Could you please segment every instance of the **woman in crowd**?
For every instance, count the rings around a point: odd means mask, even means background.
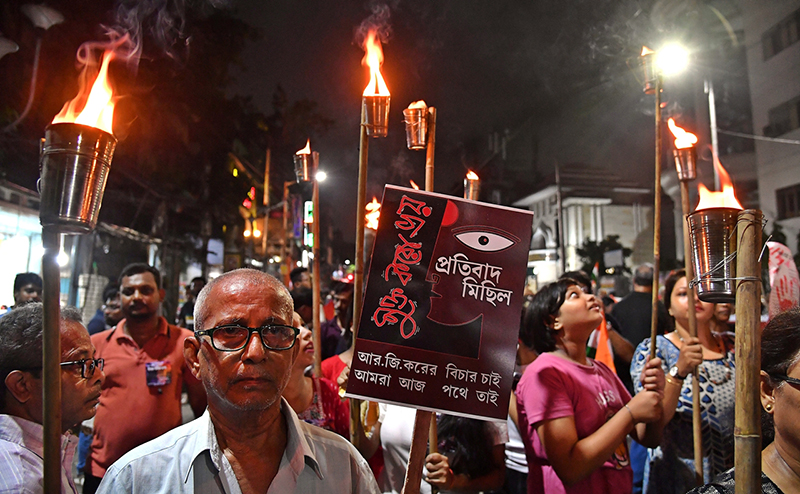
[[[306,368],[313,364],[314,358],[314,350],[311,331],[303,326],[302,320],[296,312],[293,323],[300,331],[297,342],[300,349],[292,369],[290,380],[284,391],[283,395],[301,420],[335,432],[349,439],[349,408],[341,399],[338,394],[338,386],[325,378],[309,376],[305,373]]]
[[[665,383],[660,360],[654,359],[647,364],[643,379],[644,391],[632,399],[617,375],[603,364],[586,356],[586,344],[590,334],[603,320],[602,308],[593,295],[584,292],[575,280],[563,279],[542,288],[534,297],[523,319],[523,330],[530,333],[539,356],[525,371],[516,390],[519,423],[528,461],[528,494],[563,494],[630,493],[632,489],[632,475],[625,438],[628,434],[645,445],[658,445],[660,438],[661,399]]]
[[[658,447],[648,451],[648,461],[645,465],[644,490],[645,494],[684,493],[696,485],[694,472],[692,418],[692,384],[691,371],[698,365],[700,386],[700,403],[703,419],[704,478],[709,479],[733,466],[734,387],[734,343],[730,335],[713,333],[711,329],[713,322],[715,305],[698,300],[695,291],[688,288],[685,272],[681,269],[672,271],[665,282],[664,303],[674,321],[675,330],[656,339],[657,357],[661,360],[667,379],[663,400],[664,415],[661,420],[665,425],[662,441]],[[638,379],[646,365],[650,349],[650,339],[646,338],[637,348],[631,367],[631,375],[637,391],[642,389]],[[697,323],[697,337],[690,337],[688,331],[688,303],[694,303]]]
[[[798,426],[800,420],[800,355],[800,309],[796,308],[777,315],[767,325],[762,333],[761,350],[761,404],[763,409],[774,424],[774,441],[763,450],[761,458],[762,475],[760,481],[762,494],[800,493],[800,430]],[[730,469],[708,484],[692,491],[693,494],[734,494],[735,490],[734,470]]]

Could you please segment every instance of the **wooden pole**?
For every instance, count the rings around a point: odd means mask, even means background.
[[[359,167],[356,218],[356,243],[353,302],[352,337],[353,344],[355,344],[358,332],[363,299],[364,254],[366,193],[367,181],[368,153],[369,142],[367,134],[366,119],[366,106],[362,104],[360,130]],[[360,415],[360,407],[361,401],[350,398],[350,415],[351,425],[350,429],[351,443],[358,447],[361,426]]]
[[[424,431],[430,431],[433,413],[418,410],[416,414],[408,465],[404,482],[401,494],[419,494],[422,480],[423,463],[426,453],[428,438]]]
[[[425,180],[425,191],[434,191],[434,161],[435,147],[436,127],[437,111],[435,107],[429,107],[427,116],[428,120],[428,139],[426,153]]]
[[[428,108],[428,140],[426,152],[426,161],[425,190],[432,193],[434,189],[434,162],[437,112],[435,107]],[[429,429],[428,448],[430,453],[434,453],[438,452],[438,437],[437,422],[433,413],[421,410],[417,410],[415,422],[425,418],[419,416],[426,413],[429,417],[426,419],[430,422]],[[413,458],[414,462],[424,463],[425,452],[418,453]],[[409,470],[413,469],[421,473],[423,465],[416,466],[412,467],[412,457],[410,452],[409,459]],[[436,494],[439,490],[432,485],[432,494]],[[419,489],[419,481],[416,488]]]
[[[736,482],[735,494],[749,494],[761,492],[761,446],[760,423],[760,353],[761,341],[760,318],[761,267],[758,260],[762,241],[762,212],[757,210],[744,210],[738,215],[737,233],[736,276],[741,279],[737,282],[736,295],[736,339],[735,344],[736,360],[735,386],[736,390],[736,400],[734,437]]]
[[[283,205],[283,237],[281,247],[281,259],[286,268],[286,272],[284,274],[284,284],[289,287],[289,274],[292,268],[290,256],[288,251],[289,233],[288,221],[289,201],[289,185],[293,182],[287,181],[284,182]]]
[[[319,184],[317,177],[318,159],[312,159],[313,165],[312,170],[312,181],[313,185],[312,192],[313,221],[312,225],[313,247],[312,245],[313,261],[313,268],[312,279],[313,295],[312,299],[313,307],[313,335],[312,333],[314,348],[314,374],[318,377],[322,377],[321,366],[321,334],[320,315],[321,299],[320,284],[321,280],[319,252],[320,238],[319,240],[320,219],[321,217],[319,209]]]
[[[43,389],[43,412],[44,492],[51,493],[61,492],[61,439],[62,431],[61,408],[61,374],[60,365],[61,359],[60,336],[60,270],[56,259],[60,249],[59,232],[52,227],[44,227],[42,236],[45,252],[42,259],[43,289]]]
[[[695,479],[698,486],[704,484],[702,435],[701,424],[700,396],[698,366],[692,370],[692,392],[693,444],[695,468]],[[688,216],[691,211],[688,180],[681,180],[680,185],[682,210],[684,255],[684,263],[687,283],[694,279],[691,249],[691,242],[688,225]],[[691,337],[697,337],[697,328],[695,303],[687,303],[688,331]]]
[[[657,74],[655,86],[655,171],[653,236],[654,240],[653,253],[653,259],[654,273],[652,285],[652,304],[651,327],[650,358],[656,358],[656,341],[658,322],[658,303],[660,260],[661,218],[661,170],[662,148],[662,128],[661,103],[662,77]]]
[[[265,161],[264,191],[263,194],[263,205],[266,209],[264,217],[264,224],[262,234],[262,247],[263,259],[266,265],[269,259],[268,248],[268,233],[269,211],[269,190],[270,185],[269,180],[271,161],[271,149],[267,147]]]

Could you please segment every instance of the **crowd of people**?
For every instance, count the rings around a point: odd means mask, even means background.
[[[85,327],[77,308],[61,308],[62,400],[62,493],[285,492],[400,493],[404,487],[416,409],[364,401],[355,421],[344,393],[353,356],[353,284],[336,282],[320,309],[322,375],[314,374],[312,274],[302,267],[291,272],[289,287],[267,273],[246,269],[230,271],[210,281],[195,277],[186,287],[187,302],[170,321],[161,312],[165,293],[159,271],[144,263],[129,264],[102,292],[103,305]],[[584,272],[570,272],[526,298],[520,321],[514,385],[506,423],[487,422],[439,413],[437,452],[426,456],[420,492],[482,492],[499,494],[732,493],[734,489],[733,452],[735,377],[733,306],[699,301],[682,270],[669,272],[658,308],[655,358],[650,358],[653,267],[642,264],[633,273],[633,292],[621,299],[595,293],[592,281]],[[0,371],[5,379],[0,391],[0,493],[42,492],[42,279],[33,273],[21,273],[14,282],[14,307],[0,318]],[[800,403],[800,309],[794,308],[773,316],[762,333],[761,401],[764,415],[763,493],[800,492],[800,445],[796,416]],[[701,404],[704,486],[696,487],[692,424],[693,400]],[[695,306],[697,336],[689,335],[688,311]],[[692,395],[692,373],[697,370],[701,394]],[[184,409],[190,408],[195,418],[187,422]]]

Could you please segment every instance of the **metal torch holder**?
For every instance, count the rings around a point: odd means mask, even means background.
[[[367,136],[375,138],[386,137],[388,133],[388,121],[390,106],[390,96],[376,96],[364,96],[362,99],[364,121],[362,122],[366,129]]]
[[[317,169],[319,161],[319,153],[315,151],[308,154],[294,154],[294,167],[297,183],[312,181],[312,175]]]
[[[697,169],[696,164],[697,156],[695,146],[681,149],[673,149],[673,156],[678,178],[681,182],[695,180],[697,176]]]
[[[408,149],[413,150],[420,150],[425,149],[427,145],[428,129],[428,107],[424,108],[408,108],[403,110],[404,120],[406,130],[407,144]]]
[[[656,66],[655,53],[649,53],[640,57],[643,69],[644,75],[643,90],[645,94],[652,94],[656,93],[658,74]]]
[[[693,212],[687,218],[692,250],[692,261],[696,277],[690,284],[697,287],[700,300],[711,303],[734,303],[736,296],[736,282],[743,278],[736,278],[737,226],[743,215],[754,216],[763,229],[763,214],[757,210],[741,210],[730,208],[711,208]]]
[[[112,135],[97,128],[71,123],[58,123],[47,126],[40,152],[40,220],[43,227],[53,227],[61,233],[87,233],[92,231],[96,225],[109,170],[117,140]]]
[[[475,201],[479,200],[480,185],[480,181],[475,179],[464,178],[464,198],[469,200],[473,200]]]

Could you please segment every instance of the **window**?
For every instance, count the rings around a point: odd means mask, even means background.
[[[763,130],[763,134],[768,137],[776,137],[789,132],[800,127],[800,96],[795,98],[773,108],[768,111],[768,115],[769,125],[765,126]]]
[[[792,186],[776,190],[776,198],[778,213],[778,219],[782,220],[796,217],[800,217],[800,184],[796,184]]]
[[[788,16],[776,25],[762,35],[763,57],[767,60],[790,46],[800,39],[800,10],[798,10]]]

